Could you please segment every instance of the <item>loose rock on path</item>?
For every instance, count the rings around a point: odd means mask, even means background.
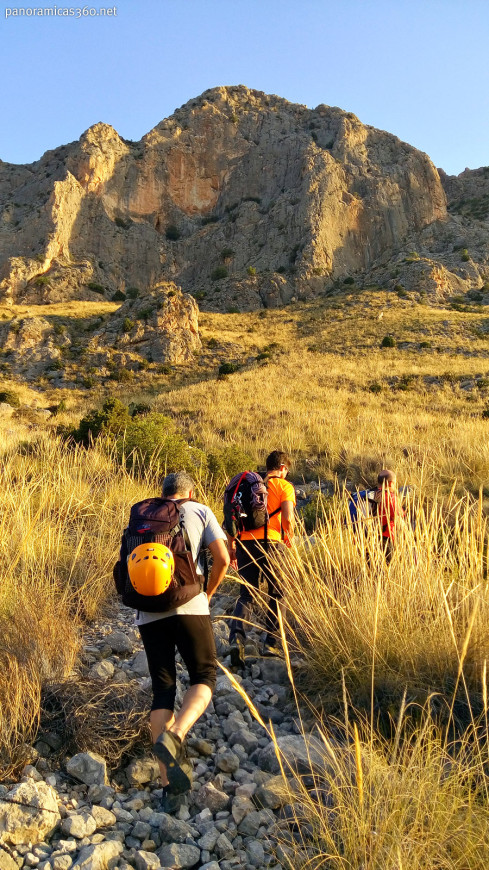
[[[149,748],[114,773],[97,752],[81,752],[59,764],[57,734],[41,733],[36,745],[38,759],[24,768],[21,783],[12,787],[0,786],[0,870],[15,870],[23,867],[44,870],[144,870],[192,868],[200,870],[284,870],[291,867],[286,856],[293,856],[293,866],[299,868],[307,856],[300,833],[289,826],[291,796],[282,779],[270,736],[252,716],[246,704],[225,675],[219,672],[213,701],[188,736],[189,753],[194,763],[194,782],[174,815],[162,812],[158,765]],[[266,723],[270,721],[289,762],[301,773],[310,773],[308,757],[320,766],[323,760],[318,741],[311,737],[307,748],[299,727],[284,661],[258,657],[259,633],[251,632],[246,648],[248,658],[243,672],[234,675]],[[144,690],[150,687],[147,665],[132,611],[122,607],[113,619],[96,622],[87,633],[82,660],[89,677],[101,684],[137,682]],[[228,667],[228,621],[223,618],[233,599],[219,592],[213,600],[213,622],[219,659]],[[177,705],[188,683],[185,669],[178,663],[179,683]]]

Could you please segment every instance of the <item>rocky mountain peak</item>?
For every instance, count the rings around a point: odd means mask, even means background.
[[[79,141],[49,152],[31,166],[0,165],[0,298],[28,302],[92,298],[101,291],[107,298],[135,286],[145,291],[162,281],[175,281],[207,308],[226,310],[229,306],[245,309],[310,297],[353,275],[366,281],[378,278],[385,265],[413,249],[451,273],[452,263],[443,256],[451,254],[461,231],[463,211],[447,211],[447,203],[464,199],[460,191],[484,181],[485,175],[443,179],[428,157],[394,136],[363,124],[354,114],[322,104],[312,109],[242,86],[214,87],[181,107],[136,142],[125,140],[109,125],[99,122],[84,132]],[[466,288],[484,283],[487,258],[487,229],[462,228],[475,263]]]

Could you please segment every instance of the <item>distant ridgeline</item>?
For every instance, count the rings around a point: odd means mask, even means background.
[[[433,302],[471,291],[489,295],[489,168],[466,172],[455,178],[437,170],[426,155],[389,134],[362,124],[353,114],[321,104],[312,110],[242,86],[215,88],[190,101],[137,142],[123,140],[111,126],[97,122],[76,142],[59,147],[29,166],[0,163],[0,280],[0,300],[32,304],[70,300],[121,299],[171,280],[193,295],[203,309],[220,310],[281,306],[294,299],[311,298],[346,280],[394,290],[427,294]]]

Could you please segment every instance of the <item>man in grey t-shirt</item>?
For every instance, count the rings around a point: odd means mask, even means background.
[[[165,802],[167,794],[187,791],[191,784],[191,766],[186,754],[184,740],[187,733],[206,709],[211,699],[216,679],[216,653],[209,608],[209,601],[225,575],[229,562],[225,535],[212,511],[205,505],[189,500],[180,504],[180,520],[187,534],[197,573],[203,576],[202,550],[208,547],[212,556],[212,567],[208,580],[207,589],[173,610],[157,613],[139,611],[136,619],[145,649],[152,681],[153,697],[150,721],[155,753],[159,761]],[[183,471],[166,476],[163,483],[163,497],[176,501],[193,498],[194,481]],[[180,652],[189,673],[190,686],[183,698],[180,710],[175,716],[176,673],[175,654],[176,649]]]

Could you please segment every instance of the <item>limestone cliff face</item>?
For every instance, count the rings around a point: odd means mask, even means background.
[[[162,281],[173,280],[196,296],[204,307],[218,308],[282,304],[294,297],[315,295],[335,280],[377,268],[427,233],[435,246],[454,220],[447,212],[445,191],[430,158],[391,135],[362,124],[355,116],[322,104],[313,110],[241,86],[212,89],[183,107],[137,142],[123,141],[112,127],[99,122],[87,131],[79,141],[46,153],[39,161],[26,167],[0,163],[0,297],[17,301],[36,302],[91,298],[98,292],[110,298],[114,292],[136,287],[144,291]]]

